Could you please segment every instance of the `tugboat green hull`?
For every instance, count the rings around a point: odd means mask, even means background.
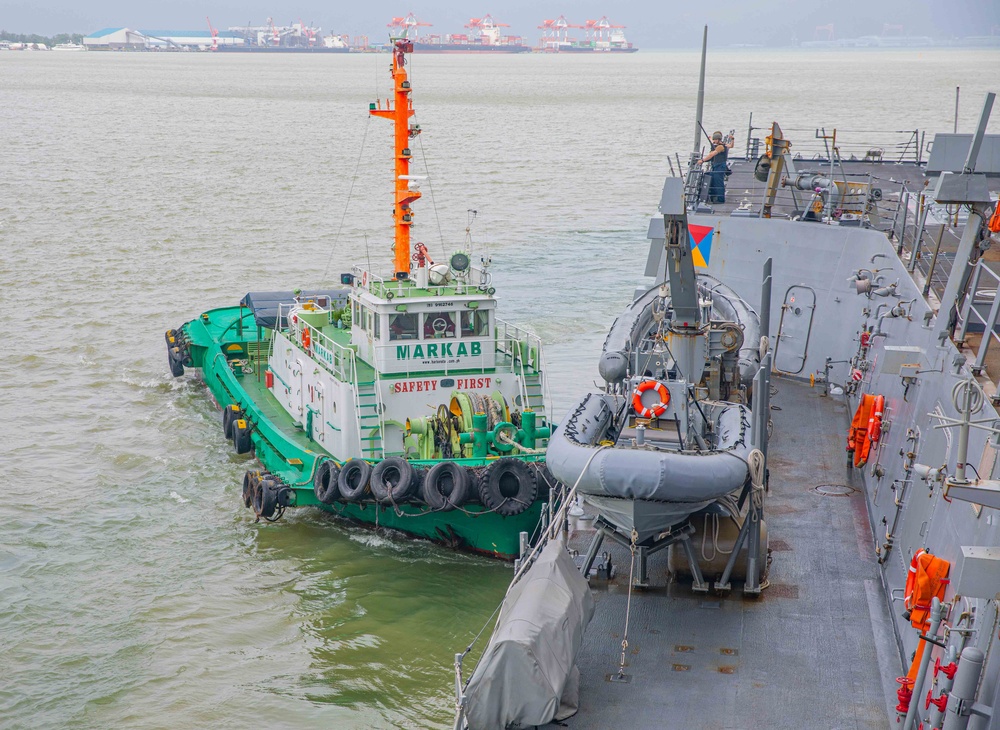
[[[361,524],[390,529],[459,549],[506,560],[518,558],[521,532],[535,533],[545,503],[548,478],[540,454],[520,457],[536,471],[539,497],[520,514],[504,516],[480,504],[466,504],[448,511],[435,510],[423,503],[381,504],[369,495],[357,502],[337,501],[327,505],[318,499],[313,483],[320,464],[331,456],[294,421],[266,386],[268,331],[257,328],[251,311],[243,306],[212,310],[184,325],[178,332],[168,332],[168,362],[175,375],[185,367],[200,370],[205,384],[223,411],[235,407],[248,425],[249,443],[244,448],[255,456],[263,469],[248,471],[248,481],[270,476],[280,485],[281,493],[272,515],[258,515],[270,520],[279,518],[284,508],[312,506]],[[499,457],[465,458],[449,460],[467,469],[485,469]],[[412,460],[413,467],[427,469],[440,460]],[[255,507],[245,479],[244,498],[249,508]],[[340,465],[347,460],[334,458]]]

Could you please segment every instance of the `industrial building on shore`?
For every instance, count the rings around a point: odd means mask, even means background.
[[[159,30],[137,30],[121,27],[99,30],[84,37],[83,44],[90,50],[151,50],[171,48],[178,49],[195,49],[226,45],[243,45],[246,41],[243,35],[230,31]]]

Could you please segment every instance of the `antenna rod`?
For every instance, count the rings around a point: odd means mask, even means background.
[[[694,138],[693,152],[697,154],[700,148],[704,99],[707,46],[708,25],[704,25],[698,93],[696,111],[696,120]]]
[[[959,106],[960,86],[956,86],[955,99],[954,133],[958,134],[957,133],[958,128]]]

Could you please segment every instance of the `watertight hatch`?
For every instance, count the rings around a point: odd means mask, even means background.
[[[774,349],[774,369],[791,375],[801,373],[805,365],[812,322],[816,304],[816,296],[814,290],[810,287],[799,285],[792,285],[786,292],[783,302],[778,334]]]

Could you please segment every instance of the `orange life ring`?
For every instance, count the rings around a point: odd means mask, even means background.
[[[310,331],[308,327],[304,327],[302,331],[302,344],[304,348],[308,350],[311,345],[311,336]]]
[[[657,418],[665,413],[667,407],[670,401],[670,393],[664,384],[654,380],[644,380],[634,390],[632,402],[633,409],[637,415],[646,418]],[[660,402],[650,407],[645,406],[642,402],[642,394],[650,389],[655,389],[660,398]]]

